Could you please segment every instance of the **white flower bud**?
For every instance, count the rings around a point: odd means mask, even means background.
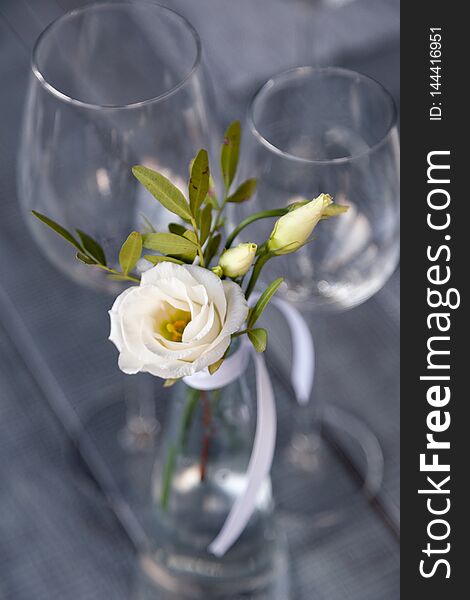
[[[235,247],[227,250],[222,254],[219,261],[219,265],[223,270],[224,275],[233,278],[245,275],[251,266],[255,258],[257,249],[257,245],[253,243],[242,243]]]
[[[300,247],[309,239],[315,227],[321,219],[323,210],[332,203],[331,196],[324,194],[320,194],[317,198],[307,203],[292,210],[278,219],[275,225],[267,244],[268,251],[272,252],[279,255],[286,254],[296,251]]]

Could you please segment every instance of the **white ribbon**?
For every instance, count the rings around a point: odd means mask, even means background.
[[[297,308],[285,301],[274,296],[271,301],[279,310],[285,318],[290,330],[292,346],[291,384],[295,393],[297,402],[301,405],[305,405],[309,402],[312,393],[315,369],[315,352],[313,340],[309,326]],[[255,292],[250,299],[250,304],[254,304],[261,295]]]
[[[219,389],[228,385],[240,377],[245,371],[248,365],[250,354],[250,344],[245,337],[241,342],[240,346],[234,354],[225,359],[220,368],[212,375],[205,369],[194,374],[183,378],[183,380],[188,386],[201,391],[209,391]]]
[[[182,380],[193,389],[208,391],[223,388],[239,378],[247,368],[250,356],[252,356],[255,364],[257,400],[257,420],[253,447],[248,466],[245,488],[235,501],[219,533],[207,549],[216,556],[223,556],[237,540],[245,528],[255,509],[259,493],[263,483],[269,475],[274,454],[277,422],[274,395],[270,378],[266,366],[263,355],[256,353],[247,339],[243,337],[239,349],[225,360],[213,376],[206,369]],[[279,298],[272,300],[285,317],[290,329],[293,347],[293,353],[291,373],[291,382],[299,404],[306,404],[310,397],[313,384],[314,368],[314,350],[313,341],[307,324],[297,309]],[[254,294],[253,301],[257,300]]]
[[[271,301],[280,311],[286,319],[290,329],[292,342],[291,384],[294,390],[297,402],[301,405],[305,405],[309,402],[312,393],[315,369],[315,353],[313,339],[311,332],[305,320],[299,311],[290,304],[283,300],[278,298],[273,298]]]

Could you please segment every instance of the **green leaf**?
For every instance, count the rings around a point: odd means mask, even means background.
[[[220,368],[223,363],[225,359],[225,357],[223,357],[211,365],[208,366],[208,370],[210,374],[211,375],[212,375]]]
[[[200,222],[200,242],[202,246],[205,243],[209,235],[211,229],[212,219],[212,207],[209,203],[204,208],[201,213]]]
[[[322,210],[322,219],[327,219],[338,215],[347,212],[350,206],[332,204]]]
[[[197,248],[197,237],[194,231],[187,229],[180,224],[176,223],[170,223],[168,227],[171,233],[185,238],[192,242]],[[194,250],[192,247],[189,252],[184,254],[179,253],[178,255],[185,260],[191,262],[193,261],[195,256]]]
[[[181,191],[168,179],[159,173],[156,172],[143,166],[135,166],[131,169],[134,175],[163,206],[173,213],[178,215],[183,219],[187,221],[191,221],[191,211],[188,203]]]
[[[195,257],[197,252],[197,246],[190,240],[185,237],[170,233],[156,233],[154,234],[146,234],[144,237],[144,242],[143,244],[145,248],[169,255],[183,256],[190,255]]]
[[[210,203],[214,208],[218,208],[218,204],[216,194],[216,188],[214,180],[211,174],[209,172],[209,186],[206,198],[206,203]],[[189,168],[189,174],[191,177],[191,172],[196,158],[195,158],[190,161]]]
[[[237,169],[239,153],[241,132],[240,121],[234,121],[228,128],[225,133],[223,142],[221,148],[220,159],[222,175],[227,192],[234,178]]]
[[[263,328],[259,328],[253,329],[248,330],[247,334],[254,347],[257,352],[261,353],[265,351],[266,349],[268,337],[267,331]]]
[[[171,262],[177,264],[183,264],[183,261],[171,257],[158,255],[144,255],[143,258],[149,262],[153,264],[158,264],[162,262]]]
[[[53,230],[67,241],[72,245],[79,251],[83,253],[83,249],[79,242],[74,238],[72,234],[59,224],[54,221],[48,217],[38,212],[33,210],[32,213],[34,216],[47,225]]]
[[[83,263],[89,265],[95,265],[96,261],[92,258],[87,255],[82,253],[83,252],[77,252],[76,254],[76,258]]]
[[[247,323],[247,327],[250,328],[254,325],[259,318],[269,302],[272,297],[276,292],[279,287],[283,281],[283,278],[278,278],[272,282],[261,295],[256,304],[250,311]]]
[[[217,361],[211,365],[208,366],[208,370],[211,376],[212,375],[221,367],[221,366],[228,355],[230,350],[230,346],[229,346],[221,358]]]
[[[257,181],[256,179],[248,179],[240,185],[234,193],[227,198],[227,202],[238,203],[244,202],[252,197],[256,189]]]
[[[198,153],[192,165],[188,189],[189,192],[190,206],[192,213],[195,217],[200,207],[206,198],[209,188],[209,182],[210,174],[207,150],[201,149]]]
[[[119,261],[122,271],[126,275],[134,268],[142,253],[142,236],[139,232],[133,231],[128,237],[122,246],[119,255]],[[148,234],[151,235],[158,235],[156,234]]]
[[[189,240],[195,244],[197,247],[197,236],[195,232],[191,230],[186,230],[183,235],[183,237]]]
[[[177,235],[183,236],[187,230],[187,228],[179,223],[170,223],[168,226],[168,231]]]
[[[141,214],[143,220],[148,230],[148,232],[156,233],[156,229],[155,228],[148,218],[143,214]]]
[[[210,239],[206,247],[204,255],[206,267],[208,267],[211,261],[217,252],[221,241],[221,234],[217,234]]]
[[[194,259],[197,252],[198,244],[197,240],[197,236],[195,232],[191,230],[187,230],[184,234],[183,237],[187,239],[193,243],[196,249],[195,252],[193,248],[190,252],[180,255],[181,259],[187,262],[192,262]]]
[[[210,187],[206,200],[206,205],[211,205],[213,209],[218,209],[219,207],[215,193],[216,192],[211,192],[211,188]]]
[[[179,381],[179,379],[172,379],[168,378],[170,379],[166,379],[163,385],[164,389],[165,388],[171,387]]]
[[[106,266],[106,259],[104,251],[101,245],[95,240],[90,236],[81,230],[77,229],[76,231],[84,248],[88,253],[91,256],[100,264]]]

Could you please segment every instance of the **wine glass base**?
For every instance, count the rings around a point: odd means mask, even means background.
[[[258,564],[255,556],[245,557],[238,561],[227,557],[221,559],[187,556],[172,551],[169,556],[164,556],[162,552],[144,553],[139,556],[137,574],[133,588],[132,600],[152,600],[156,598],[163,600],[203,600],[207,599],[220,600],[248,598],[252,600],[287,600],[291,599],[290,590],[289,563],[286,542],[283,535],[277,531],[271,540],[266,540],[262,554],[265,559]]]
[[[160,425],[157,419],[150,417],[135,416],[128,419],[118,434],[118,439],[124,450],[131,453],[152,451],[155,447],[157,437],[160,429]]]
[[[295,518],[308,518],[309,527],[326,528],[344,522],[355,509],[366,500],[371,501],[380,490],[383,476],[383,454],[379,443],[373,432],[359,419],[341,408],[330,405],[325,409],[322,425],[318,435],[295,434],[288,445],[281,453],[279,467],[274,469],[273,485],[278,507]]]

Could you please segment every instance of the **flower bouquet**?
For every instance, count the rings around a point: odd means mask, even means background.
[[[146,219],[141,231],[132,231],[121,247],[118,266],[108,262],[100,243],[79,229],[73,234],[43,214],[32,213],[73,246],[78,260],[95,269],[102,269],[110,279],[132,284],[117,297],[110,311],[111,330],[109,338],[119,350],[119,368],[126,374],[145,372],[165,380],[165,386],[175,386],[162,446],[156,461],[153,482],[155,545],[148,570],[179,598],[222,593],[266,593],[276,576],[278,552],[273,527],[269,475],[275,439],[275,411],[271,384],[262,357],[268,343],[268,333],[257,322],[283,280],[279,278],[268,285],[253,302],[253,293],[264,265],[278,256],[294,252],[312,240],[312,232],[321,220],[342,214],[348,207],[335,205],[328,194],[249,216],[224,238],[225,229],[224,212],[229,203],[248,202],[256,191],[256,180],[250,179],[234,187],[240,148],[240,124],[236,121],[227,128],[219,155],[223,193],[217,197],[206,151],[201,149],[191,164],[187,196],[165,176],[141,165],[131,169],[138,180],[176,218],[164,232]],[[241,231],[258,219],[277,218],[268,240],[233,245]],[[248,373],[250,357],[254,358],[256,391],[252,390]]]

